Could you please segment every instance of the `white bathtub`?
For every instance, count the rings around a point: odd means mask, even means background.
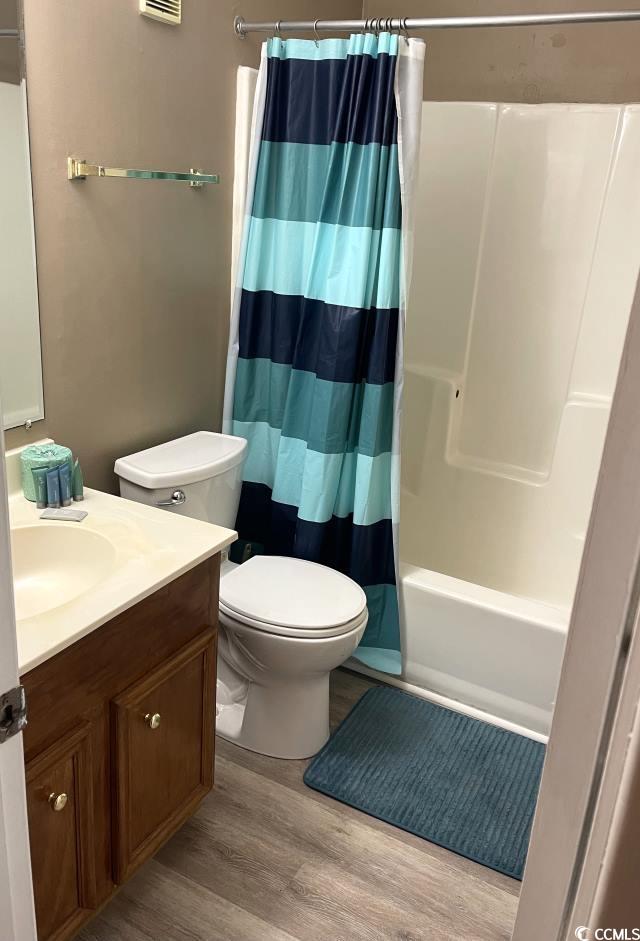
[[[463,703],[532,732],[548,734],[563,654],[569,615],[568,610],[507,594],[414,566],[404,565],[402,569],[401,586],[404,681],[447,699]]]
[[[540,738],[549,730],[567,630],[626,327],[640,260],[640,110],[639,106],[425,103],[412,285],[406,329],[400,532],[402,677],[388,680],[426,697]]]
[[[401,677],[391,677],[366,668],[353,659],[348,662],[349,667],[446,706],[545,742],[549,730],[562,661],[570,610],[522,598],[419,567],[403,564],[401,568],[401,633],[403,672]]]

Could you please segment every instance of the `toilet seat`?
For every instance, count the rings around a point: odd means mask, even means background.
[[[352,579],[326,566],[300,559],[274,556],[255,556],[222,578],[220,586],[220,612],[223,618],[267,633],[293,637],[315,638],[319,639],[348,633],[360,627],[367,617],[366,594]]]
[[[254,629],[260,632],[295,638],[307,638],[311,640],[339,636],[359,629],[364,621],[369,617],[366,610],[357,618],[345,624],[323,629],[306,629],[291,627],[285,627],[277,625],[240,615],[228,609],[221,603],[219,609],[222,624],[228,626],[235,624]]]

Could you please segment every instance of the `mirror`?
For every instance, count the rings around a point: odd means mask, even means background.
[[[10,428],[44,417],[39,314],[26,93],[21,42],[15,35],[2,35],[2,31],[17,31],[20,20],[18,0],[0,0],[0,314],[0,397],[4,428]]]

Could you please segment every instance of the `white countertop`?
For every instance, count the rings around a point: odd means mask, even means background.
[[[231,530],[86,488],[84,501],[72,504],[74,508],[85,510],[89,514],[82,523],[39,520],[41,511],[15,490],[8,496],[11,530],[24,527],[79,527],[106,539],[114,549],[99,580],[80,595],[45,611],[16,621],[19,670],[23,674],[67,647],[206,559],[230,545],[238,535]],[[29,589],[27,584],[21,590],[26,593]]]

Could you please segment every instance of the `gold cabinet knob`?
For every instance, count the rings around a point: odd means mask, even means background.
[[[68,796],[65,792],[57,794],[53,792],[48,796],[48,801],[51,807],[54,812],[60,812],[66,807],[68,800]]]
[[[150,729],[155,730],[160,726],[161,718],[160,713],[147,713],[144,718]]]

